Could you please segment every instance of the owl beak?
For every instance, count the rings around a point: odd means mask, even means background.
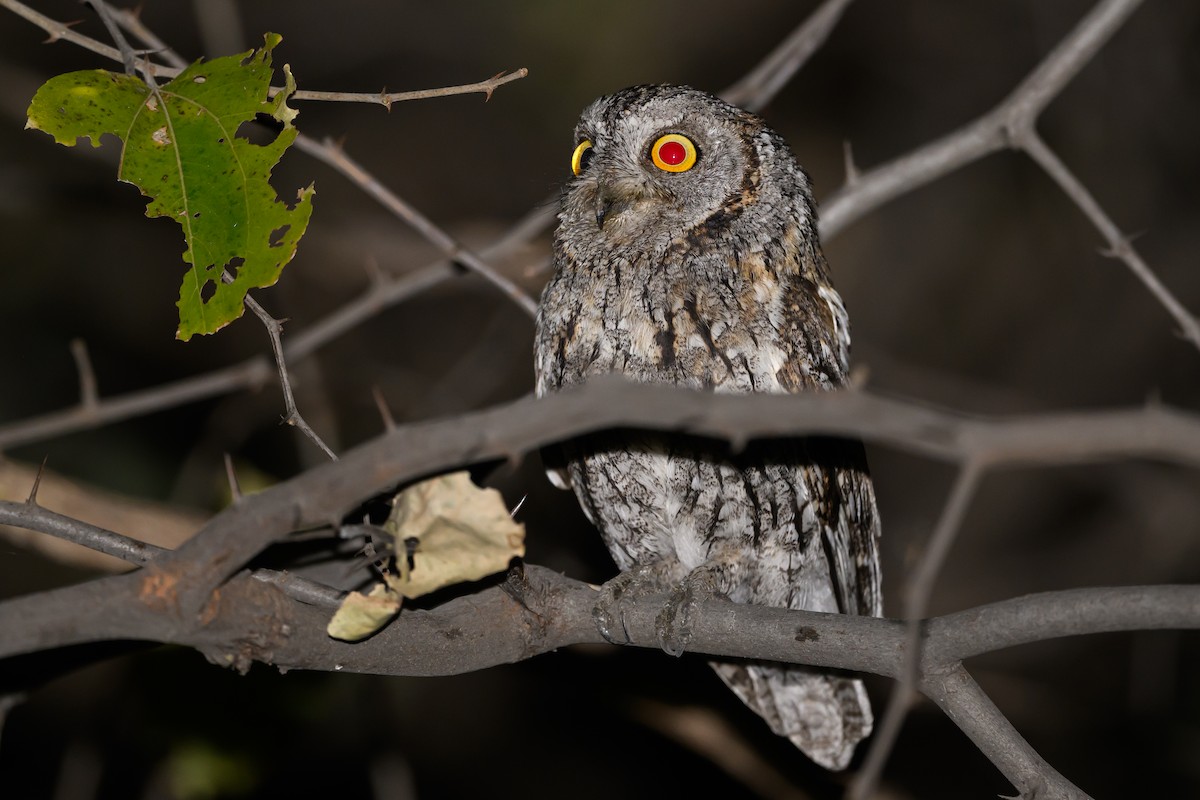
[[[595,211],[598,228],[603,228],[605,220],[629,208],[633,201],[627,196],[623,196],[606,187],[602,186],[597,197]]]

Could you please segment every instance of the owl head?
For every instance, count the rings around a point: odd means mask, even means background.
[[[808,229],[816,223],[808,177],[798,168],[785,142],[758,117],[714,96],[686,86],[646,85],[631,87],[598,99],[584,110],[575,130],[571,167],[574,178],[566,187],[559,233],[574,242],[599,240],[614,246],[636,241],[641,248],[662,246],[694,230],[710,238],[728,231],[738,238],[769,237],[797,223]]]

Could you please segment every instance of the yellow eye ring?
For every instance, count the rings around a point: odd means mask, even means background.
[[[697,152],[695,146],[691,140],[685,136],[678,134],[665,134],[657,139],[651,147],[650,152],[651,158],[655,166],[667,172],[678,173],[690,170],[695,164],[697,160]]]
[[[593,145],[590,140],[585,139],[578,144],[573,153],[571,159],[571,168],[574,175],[579,176],[583,170],[587,168],[593,154]]]

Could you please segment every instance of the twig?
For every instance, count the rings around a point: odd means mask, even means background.
[[[378,411],[383,422],[385,431],[388,432],[394,431],[396,427],[396,423],[386,400],[380,388],[377,385],[372,388],[372,395]]]
[[[528,76],[528,69],[523,67],[511,73],[502,72],[486,80],[474,83],[424,90],[390,93],[357,93],[298,91],[291,96],[293,100],[332,100],[381,104],[389,108],[395,102],[483,92],[488,100],[497,87]],[[36,11],[18,0],[0,0],[0,8],[5,8],[44,30],[50,35],[49,42],[64,40],[115,61],[125,62],[120,50],[72,30],[70,25],[59,22]],[[160,55],[172,65],[134,65],[135,69],[144,73],[151,71],[156,75],[168,78],[176,77],[188,64],[146,27],[134,13],[124,9],[116,9],[105,4],[106,8],[113,13],[119,25],[152,47],[150,51],[135,51],[136,55]],[[282,87],[271,87],[272,94],[282,91]],[[88,0],[95,5],[105,0]]]
[[[109,35],[113,40],[119,51],[126,75],[134,75],[137,71],[135,54],[117,25],[112,18],[111,9],[104,0],[82,0],[85,4],[89,5],[96,11]]]
[[[403,220],[442,251],[448,258],[481,276],[499,289],[532,317],[536,316],[537,304],[528,294],[509,279],[501,275],[472,252],[463,247],[452,237],[382,184],[346,154],[344,150],[330,139],[320,143],[302,134],[295,139],[295,147],[337,169],[349,178],[365,192],[396,216]]]
[[[224,465],[232,503],[235,505],[241,502],[243,496],[237,474],[230,454],[227,451],[223,456]]]
[[[173,74],[177,74],[189,65],[188,60],[179,55],[176,51],[154,33],[143,23],[139,14],[129,9],[116,9],[115,14],[118,24],[152,50],[154,54],[164,60],[175,70]],[[164,71],[158,72],[163,75],[168,74]]]
[[[922,663],[922,627],[937,576],[974,495],[983,469],[982,460],[968,459],[960,469],[937,524],[912,575],[907,580],[904,593],[905,653],[898,682],[891,694],[881,722],[873,737],[868,755],[861,770],[851,783],[848,793],[849,800],[867,800],[874,796],[885,765],[924,677],[920,672]]]
[[[98,405],[98,394],[96,376],[88,354],[86,343],[83,339],[75,338],[70,341],[70,351],[77,368],[80,390],[80,407],[86,411],[94,411]]]
[[[474,83],[430,89],[400,92],[388,92],[384,90],[377,93],[345,92],[298,90],[291,95],[290,100],[302,101],[306,100],[340,102],[355,102],[379,104],[390,110],[393,103],[407,101],[476,93],[485,93],[485,101],[490,100],[495,89],[507,83],[527,77],[528,69],[523,67],[511,72],[502,72],[486,80]],[[272,94],[277,93],[280,89],[273,87]]]
[[[751,71],[721,93],[722,97],[732,104],[757,112],[763,109],[827,39],[852,0],[826,0],[786,39],[770,53]]]
[[[248,293],[244,299],[244,303],[261,321],[269,336],[272,352],[276,363],[279,382],[283,392],[286,412],[284,422],[299,429],[323,451],[331,460],[336,461],[338,457],[322,440],[299,412],[294,397],[289,376],[286,357],[281,338],[282,323],[267,312]],[[221,277],[228,282],[232,282],[232,276],[225,272]]]
[[[1111,220],[1089,192],[1033,130],[1028,130],[1020,137],[1021,147],[1060,187],[1077,205],[1100,232],[1108,244],[1107,255],[1121,260],[1170,314],[1181,327],[1180,335],[1200,349],[1200,321],[1166,288],[1133,247],[1130,237],[1122,232]]]
[[[20,503],[0,500],[0,524],[41,532],[120,559],[139,566],[147,566],[172,551],[55,512],[30,502]],[[251,574],[255,579],[278,587],[300,602],[336,609],[342,593],[330,587],[299,576],[268,569],[255,569]]]
[[[30,502],[20,503],[0,500],[0,524],[38,531],[138,565],[148,564],[156,556],[169,551],[163,548],[116,533],[55,512]]]
[[[67,24],[61,23],[42,14],[17,0],[0,0],[0,6],[25,19],[48,33],[48,43],[64,40],[114,61],[123,62],[123,57],[118,49],[76,32]],[[163,75],[169,69],[158,73]]]

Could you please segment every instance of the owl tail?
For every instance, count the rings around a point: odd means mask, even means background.
[[[743,702],[767,721],[774,732],[789,739],[812,760],[830,770],[844,770],[852,757],[855,745],[872,731],[873,715],[861,680],[830,675],[802,668],[759,664],[749,665],[711,662],[712,667]]]

